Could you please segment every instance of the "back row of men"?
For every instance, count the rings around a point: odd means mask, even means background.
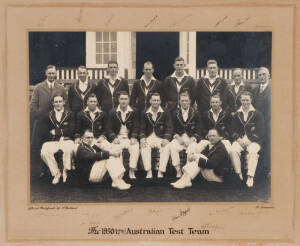
[[[269,70],[262,67],[258,72],[258,77],[261,82],[260,86],[254,89],[242,83],[242,69],[234,69],[233,74],[234,85],[227,86],[227,82],[217,75],[218,68],[215,60],[209,60],[207,64],[208,76],[195,83],[194,79],[186,74],[184,60],[178,56],[174,63],[175,72],[162,83],[153,77],[154,68],[151,62],[144,63],[144,76],[135,82],[130,97],[127,81],[117,76],[118,70],[117,62],[108,62],[108,73],[109,77],[99,82],[97,86],[89,82],[87,78],[87,71],[85,67],[78,67],[78,74],[79,80],[70,87],[67,100],[65,89],[56,83],[56,70],[54,66],[48,66],[46,72],[47,80],[36,86],[31,99],[31,111],[35,119],[35,123],[33,140],[38,138],[44,143],[41,152],[41,157],[49,168],[53,177],[53,184],[58,183],[62,175],[64,183],[67,178],[67,170],[71,170],[71,159],[75,152],[78,160],[78,170],[91,182],[101,181],[104,170],[108,170],[113,181],[112,186],[121,189],[126,189],[131,186],[125,183],[122,178],[124,169],[122,160],[121,149],[128,148],[130,155],[130,165],[129,178],[135,178],[135,172],[139,155],[139,138],[144,167],[147,172],[147,178],[152,178],[151,161],[151,151],[153,147],[160,149],[160,161],[158,177],[163,177],[170,154],[172,163],[181,179],[173,185],[177,188],[183,188],[191,185],[190,180],[200,171],[206,179],[218,182],[222,181],[221,171],[224,166],[224,155],[214,150],[224,147],[223,152],[228,155],[238,176],[242,179],[240,157],[242,150],[247,149],[248,172],[247,185],[252,186],[258,158],[258,153],[264,140],[263,134],[267,126],[264,122],[263,116],[256,108],[263,112],[265,117],[269,117]],[[180,167],[179,152],[185,148],[188,153],[188,163],[183,169],[184,176]],[[62,149],[64,166],[61,174],[53,154]],[[187,168],[189,163],[193,163],[198,168]],[[98,153],[94,150],[91,146],[98,146]],[[193,106],[196,100],[198,112]],[[203,156],[201,152],[206,151],[208,156]],[[108,159],[104,163],[101,159]],[[265,120],[268,125],[269,118]],[[72,111],[67,110],[68,106]]]

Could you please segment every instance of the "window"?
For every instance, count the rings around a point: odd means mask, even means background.
[[[117,32],[96,32],[96,64],[107,64],[109,60],[117,60]]]

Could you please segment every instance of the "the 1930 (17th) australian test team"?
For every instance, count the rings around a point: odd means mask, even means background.
[[[75,169],[83,180],[90,182],[101,182],[106,172],[111,176],[112,187],[122,190],[128,189],[132,186],[124,181],[123,176],[125,171],[122,152],[125,147],[129,153],[129,178],[134,180],[140,153],[147,180],[152,178],[151,152],[154,147],[159,151],[159,161],[157,178],[164,178],[169,157],[176,171],[178,180],[170,185],[179,189],[192,186],[192,180],[200,173],[208,181],[222,182],[228,165],[234,169],[236,177],[246,181],[247,187],[252,187],[261,149],[269,144],[270,110],[270,71],[264,67],[259,68],[258,73],[259,86],[254,87],[246,84],[243,80],[242,69],[236,68],[232,72],[233,83],[229,84],[218,75],[218,66],[216,60],[208,60],[207,65],[207,75],[196,81],[185,72],[185,60],[178,56],[173,63],[175,71],[162,82],[153,77],[154,67],[150,61],[144,63],[143,76],[134,82],[130,95],[127,80],[118,76],[118,64],[115,60],[108,63],[107,77],[95,83],[89,81],[86,67],[82,66],[78,67],[78,81],[72,84],[68,91],[56,82],[56,67],[50,64],[46,69],[46,79],[35,87],[31,98],[30,109],[34,119],[32,142],[53,177],[52,184],[67,181],[69,170]],[[246,151],[247,176],[243,177],[241,169],[241,154]],[[185,165],[181,168],[179,152],[186,150],[187,158]],[[59,150],[62,154],[63,169],[59,168],[55,155]]]

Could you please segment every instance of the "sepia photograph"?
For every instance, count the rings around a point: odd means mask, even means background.
[[[91,203],[114,202],[268,202],[271,197],[270,123],[271,97],[271,74],[272,32],[81,32],[38,32],[30,31],[28,35],[29,50],[30,160],[30,203]]]

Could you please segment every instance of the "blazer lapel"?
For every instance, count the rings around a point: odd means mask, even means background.
[[[248,114],[248,118],[245,124],[246,125],[250,122],[254,114],[253,110],[252,112],[251,110]]]
[[[105,86],[106,88],[111,95],[111,91],[108,84],[108,80],[106,77],[103,81],[104,88]]]
[[[211,122],[215,125],[216,123],[213,117],[213,113],[210,111],[208,111],[208,117]]]
[[[211,94],[215,93],[214,92],[220,84],[221,83],[219,78],[216,78],[216,82],[217,80],[216,84],[213,88]]]
[[[115,82],[113,94],[115,95],[116,91],[119,86],[121,82],[118,78]]]
[[[245,126],[245,122],[243,116],[243,112],[238,112],[238,117],[240,121],[243,125],[244,126]]]
[[[217,125],[225,116],[225,112],[222,110],[219,115],[216,123]]]

